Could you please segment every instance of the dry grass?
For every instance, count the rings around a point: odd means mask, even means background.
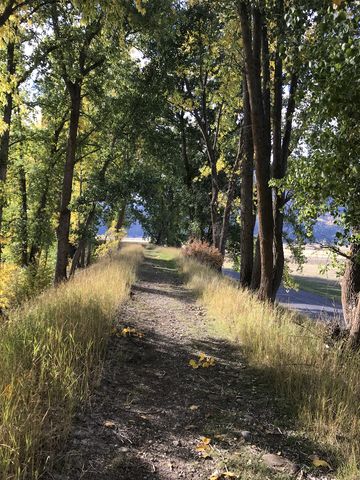
[[[220,276],[208,268],[190,260],[182,259],[181,266],[188,280],[188,286],[196,291],[209,314],[212,330],[231,341],[241,343],[245,353],[250,362],[261,369],[272,381],[277,391],[292,409],[292,414],[296,417],[301,428],[332,452],[332,462],[339,465],[338,478],[355,480],[360,478],[360,471],[357,466],[360,460],[360,356],[348,352],[343,345],[330,346],[326,344],[324,326],[308,322],[298,324],[295,313],[260,302],[248,292],[237,288],[234,282]]]
[[[97,379],[105,346],[118,305],[128,297],[130,287],[134,280],[137,266],[142,256],[142,247],[136,246],[127,248],[106,258],[79,274],[71,281],[56,288],[51,288],[35,300],[26,304],[20,309],[10,312],[9,320],[1,325],[0,356],[1,360],[0,387],[0,480],[38,478],[45,464],[50,464],[56,447],[68,432],[74,410],[80,403],[86,401],[91,387]]]

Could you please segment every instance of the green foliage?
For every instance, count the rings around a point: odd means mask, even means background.
[[[340,246],[353,240],[354,230],[360,223],[358,204],[360,199],[359,180],[360,134],[359,127],[360,121],[358,105],[360,100],[359,78],[360,48],[358,33],[359,17],[359,2],[342,2],[329,7],[326,13],[316,20],[303,54],[308,66],[306,81],[303,83],[301,108],[299,112],[299,127],[300,147],[292,155],[288,185],[294,192],[293,207],[299,211],[299,221],[310,221],[322,213],[331,213],[339,227],[337,242]]]

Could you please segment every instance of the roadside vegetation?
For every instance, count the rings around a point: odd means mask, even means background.
[[[1,360],[0,381],[0,480],[31,478],[39,477],[45,465],[50,466],[56,450],[69,431],[74,411],[85,403],[91,390],[98,378],[105,349],[117,308],[128,297],[130,288],[135,279],[136,268],[142,257],[142,248],[138,246],[129,246],[120,251],[109,252],[94,265],[76,275],[71,281],[49,289],[40,296],[17,309],[9,310],[7,318],[2,320],[0,326],[0,356]]]
[[[181,270],[185,276],[189,288],[195,290],[201,302],[206,308],[209,320],[208,326],[213,335],[240,344],[249,362],[260,369],[275,389],[274,395],[280,395],[283,405],[283,410],[289,418],[296,419],[297,426],[303,430],[305,435],[318,441],[331,453],[331,464],[339,468],[337,477],[352,480],[359,478],[360,472],[357,467],[360,459],[360,413],[358,400],[360,396],[360,356],[348,350],[343,342],[333,342],[329,336],[329,330],[322,324],[312,322],[288,310],[261,302],[247,290],[237,287],[233,281],[222,277],[212,269],[182,255],[179,260]]]
[[[187,255],[222,269],[224,258],[233,258],[239,267],[239,289],[207,270],[187,263],[192,286],[201,294],[219,332],[241,342],[250,360],[265,369],[307,430],[334,447],[334,458],[349,464],[359,455],[360,247],[360,0],[1,0],[0,5],[0,330],[0,418],[0,480],[36,478],[44,462],[51,462],[53,450],[68,429],[75,406],[84,402],[96,374],[116,306],[127,296],[140,250],[107,254],[109,246],[114,250],[127,227],[138,220],[151,243],[176,248],[186,244]],[[280,286],[291,279],[285,244],[295,264],[300,265],[319,221],[333,228],[325,247],[341,270],[341,295],[344,332],[333,331],[343,340],[326,344],[326,332],[274,306]],[[305,278],[299,281],[307,288],[331,295],[320,282],[309,284]]]

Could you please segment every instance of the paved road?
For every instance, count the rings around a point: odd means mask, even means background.
[[[318,295],[318,294],[302,290],[294,291],[296,290],[285,290],[284,288],[280,288],[277,295],[277,299],[280,304],[296,310],[312,318],[324,320],[338,320],[342,324],[343,318],[341,304],[335,301],[333,301],[324,296]],[[224,267],[223,272],[225,275],[237,280],[239,279],[239,273],[231,269],[225,268]]]

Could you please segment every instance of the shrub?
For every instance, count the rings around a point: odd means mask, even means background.
[[[223,264],[224,258],[220,251],[216,247],[212,246],[205,242],[198,240],[190,240],[183,248],[183,256],[194,259],[201,263],[211,267],[217,270],[221,270]]]
[[[13,287],[14,283],[19,275],[20,269],[15,264],[9,263],[0,263],[0,312],[8,308],[12,303],[14,299],[14,291]]]
[[[117,232],[114,228],[110,227],[107,232],[103,240],[99,244],[96,248],[93,255],[95,258],[99,258],[107,256],[110,256],[119,249],[120,243],[125,236],[127,232],[123,229]]]
[[[38,266],[30,265],[24,269],[12,263],[0,263],[0,312],[3,313],[12,308],[20,306],[24,302],[38,295],[52,284],[53,270],[52,266],[40,265]]]

